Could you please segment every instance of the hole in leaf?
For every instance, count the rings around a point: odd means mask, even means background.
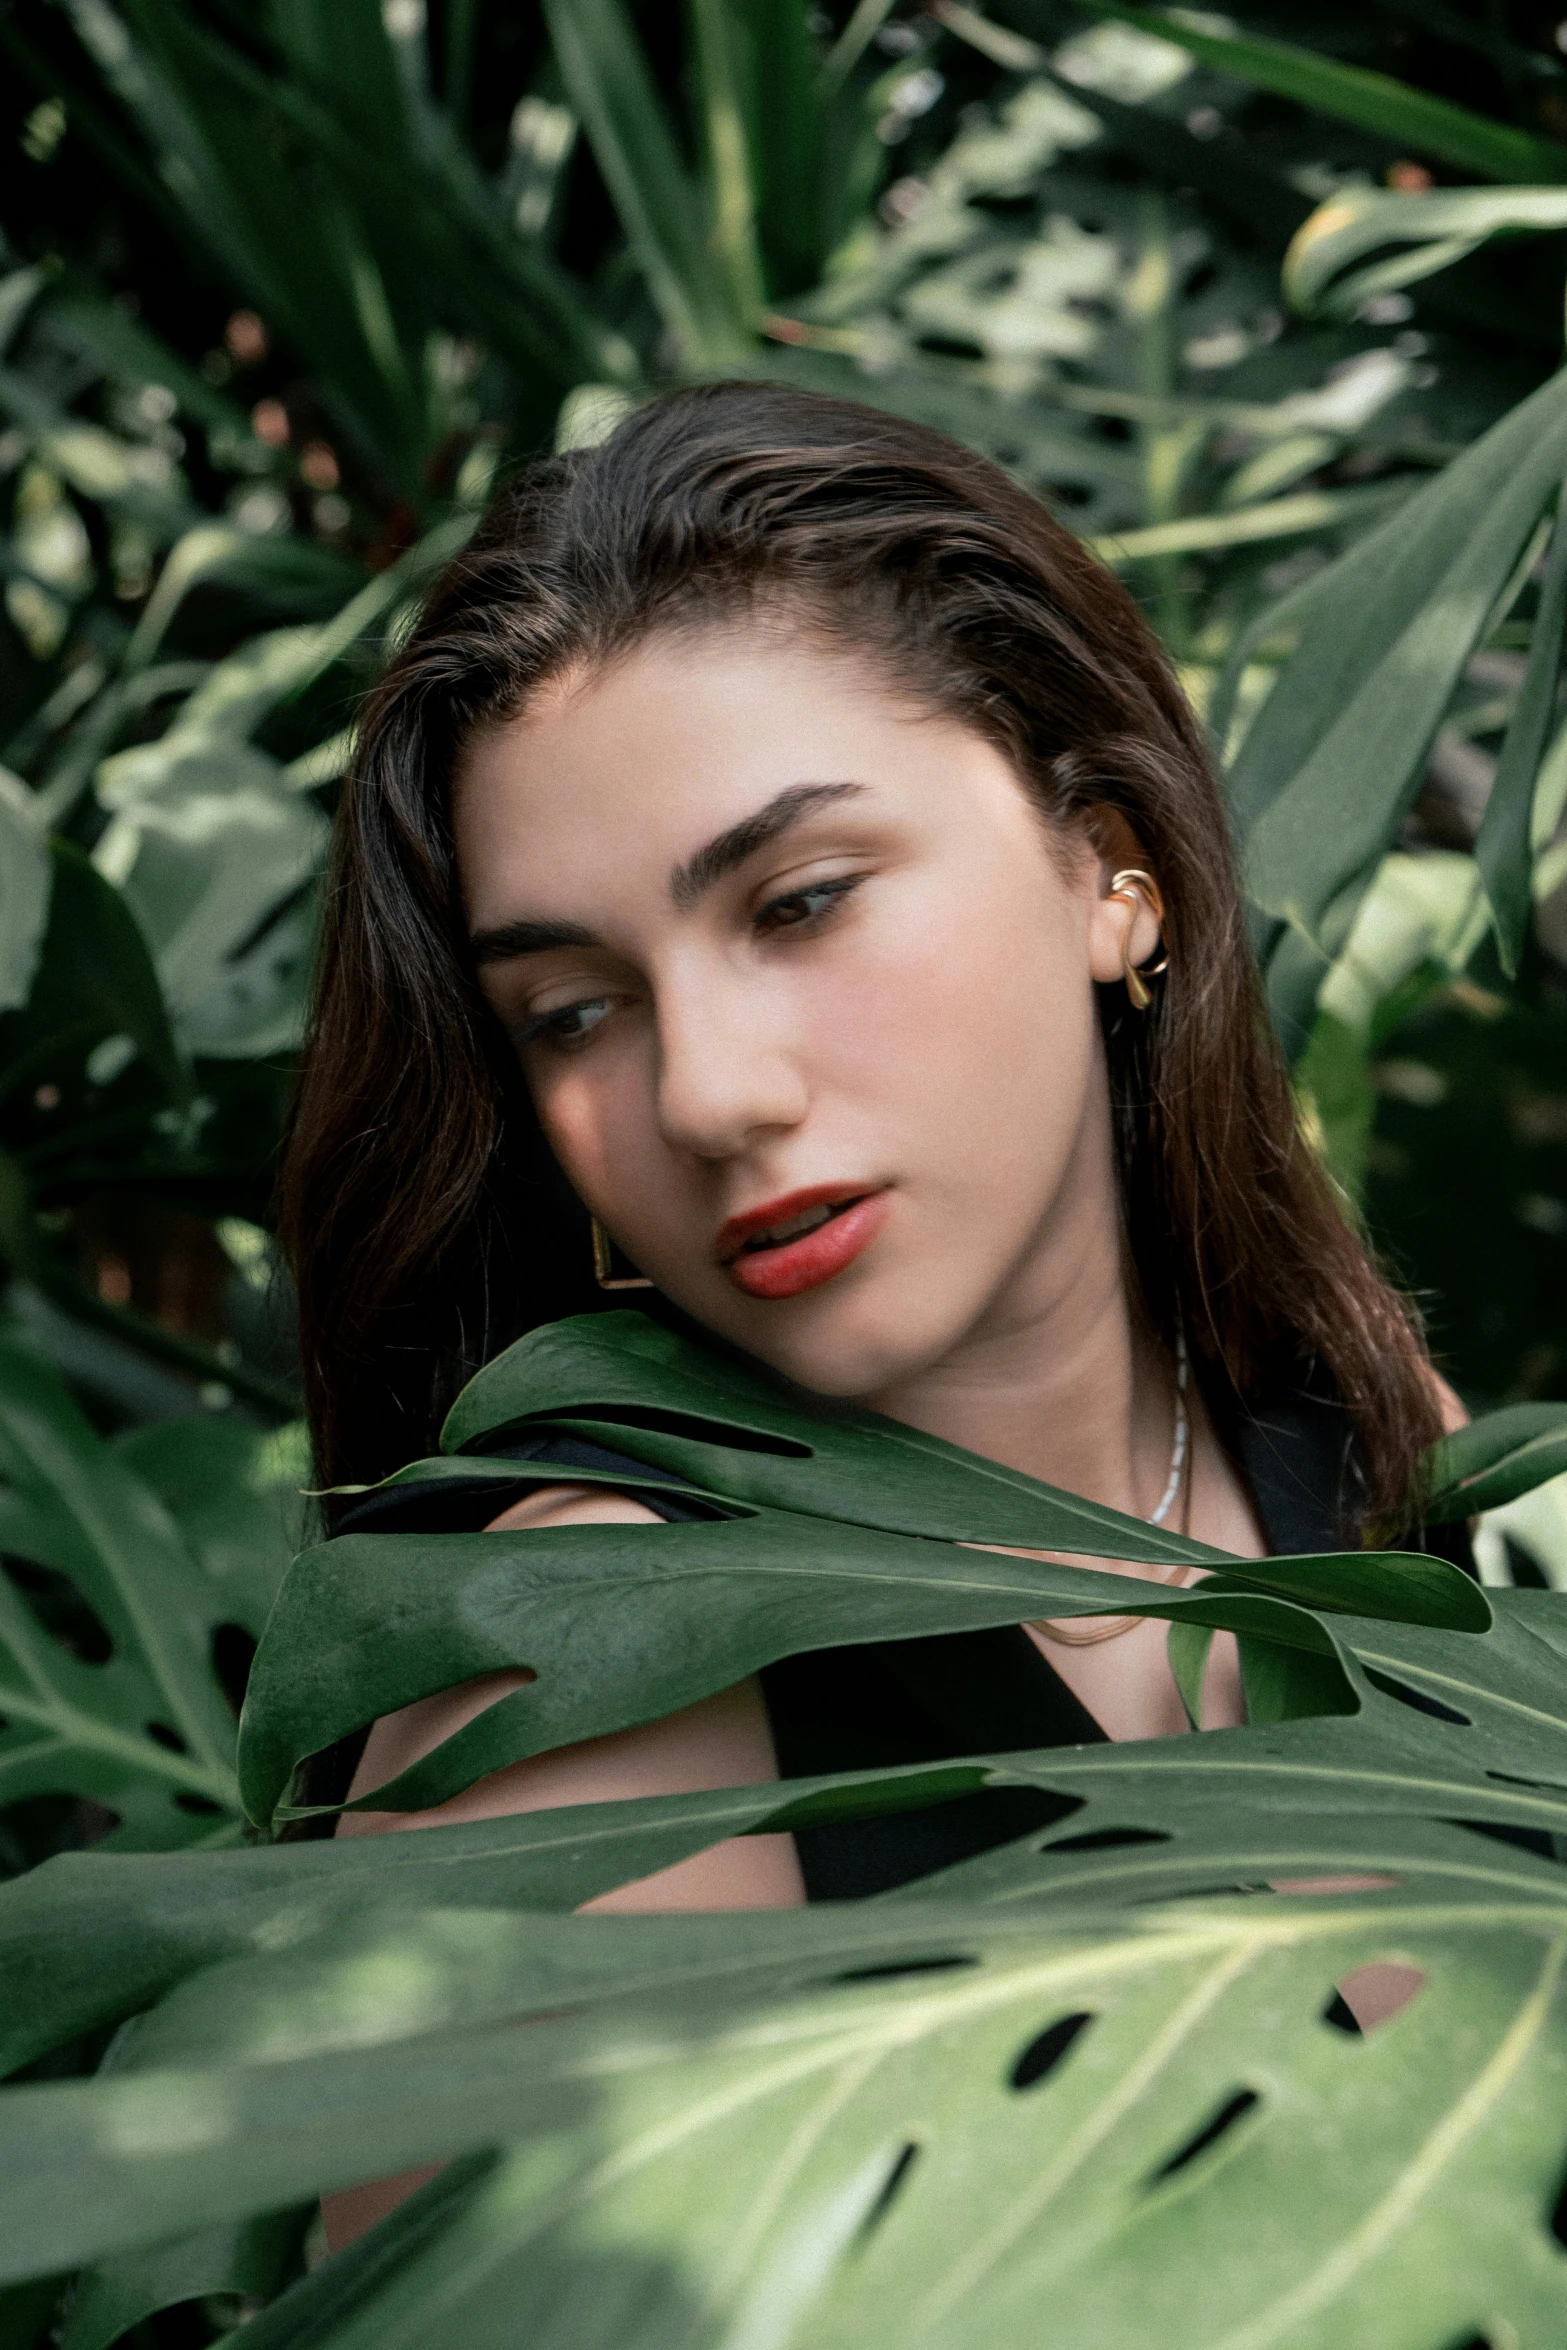
[[[883,2223],[906,2184],[920,2152],[918,2142],[908,2141],[900,2149],[876,2198],[866,2213],[859,2232],[862,2243]]]
[[[174,1796],[175,1806],[193,1817],[219,1817],[223,1815],[223,1806],[212,1800],[193,1792],[182,1791]]]
[[[1375,1668],[1366,1666],[1366,1678],[1383,1694],[1425,1715],[1460,1726],[1473,1726],[1470,1717],[1429,1695]]]
[[[1567,2175],[1563,2176],[1560,2188],[1553,2202],[1548,2221],[1549,2232],[1560,2248],[1567,2252]]]
[[[91,1665],[106,1664],[114,1649],[107,1627],[67,1576],[24,1559],[5,1554],[0,1565],[38,1625],[78,1662]]]
[[[1547,1830],[1528,1827],[1509,1822],[1456,1819],[1451,1824],[1488,1839],[1530,1852],[1547,1860],[1554,1860],[1557,1856],[1552,1834]],[[1545,1788],[1545,1792],[1560,1794],[1561,1789]]]
[[[243,1627],[234,1623],[222,1623],[214,1628],[211,1638],[210,1652],[213,1669],[226,1701],[236,1718],[241,1710],[257,1645],[255,1638]]]
[[[1039,2034],[1023,2049],[1013,2064],[1009,2077],[1010,2086],[1018,2092],[1032,2087],[1045,2078],[1061,2063],[1082,2032],[1095,2019],[1089,2011],[1077,2011],[1062,2017]]]
[[[89,1799],[50,1794],[24,1798],[0,1808],[0,1877],[20,1874],[58,1852],[88,1848],[121,1824],[119,1814]]]
[[[1552,1587],[1541,1565],[1531,1552],[1504,1535],[1503,1540],[1508,1569],[1514,1586],[1518,1588],[1548,1589]]]
[[[863,1982],[970,1968],[979,1963],[974,1957],[950,1955],[924,1959],[917,1959],[876,1964],[843,1972],[832,1979],[840,1983]]]
[[[169,1751],[182,1754],[188,1752],[188,1744],[181,1734],[167,1724],[156,1721],[149,1721],[144,1725],[147,1736]]]
[[[1070,1851],[1084,1852],[1173,1841],[1169,1832],[1144,1830],[1135,1828],[1107,1828],[1058,1839],[1040,1847],[1041,1851],[1055,1852]]]
[[[1180,2172],[1221,2141],[1260,2100],[1256,2091],[1246,2089],[1235,2092],[1218,2108],[1207,2122],[1153,2173],[1148,2183],[1153,2186]]]
[[[1367,2037],[1404,2011],[1424,1988],[1427,1980],[1425,1973],[1403,1961],[1385,1960],[1371,1962],[1353,1970],[1336,1986],[1335,1995],[1353,2017],[1356,2030]]]

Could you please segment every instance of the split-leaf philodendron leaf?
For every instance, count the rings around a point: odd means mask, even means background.
[[[317,2194],[410,2166],[445,2167],[356,2247],[289,2285],[245,2331],[258,2350],[412,2350],[441,2334],[541,2350],[1034,2344],[1045,2304],[1074,2341],[1439,2350],[1489,2325],[1544,2345],[1567,2318],[1567,2258],[1550,2229],[1564,2158],[1566,1888],[1553,1855],[1567,1831],[1567,1614],[1555,1593],[1483,1593],[1445,1562],[1403,1552],[1241,1561],[1099,1509],[888,1421],[808,1401],[630,1314],[541,1331],[496,1361],[457,1403],[438,1458],[403,1474],[446,1481],[455,1522],[475,1527],[550,1470],[487,1451],[521,1425],[585,1435],[671,1478],[715,1513],[701,1522],[511,1534],[359,1534],[306,1551],[287,1577],[253,1673],[241,1747],[253,1813],[272,1817],[300,1758],[406,1698],[503,1661],[538,1672],[487,1747],[462,1734],[402,1781],[395,1801],[418,1809],[509,1758],[657,1714],[799,1648],[1051,1615],[1136,1611],[1241,1633],[1249,1727],[555,1810],[399,1836],[200,1852],[66,1855],[0,1891],[0,2065],[13,2071],[121,2026],[99,2078],[19,2083],[0,2095],[0,2282],[78,2273],[64,2350],[107,2350],[115,2328],[181,2295],[274,2292]],[[722,1840],[1010,1787],[1043,1797],[1029,1835],[875,1902],[739,1917],[573,1918],[577,1905]],[[1479,1478],[1550,1473],[1554,1422],[1537,1416],[1469,1430],[1437,1458],[1433,1506],[1459,1511]],[[1364,2039],[1334,1989],[1379,1960],[1419,1969],[1425,1983],[1405,2013]],[[1185,1589],[1005,1554],[1015,1547],[1192,1566]],[[1226,2255],[1264,2239],[1264,2269]]]
[[[1334,1616],[1384,1616],[1479,1631],[1489,1619],[1486,1598],[1450,1564],[1400,1553],[1244,1561],[1071,1496],[873,1414],[812,1409],[634,1314],[561,1323],[520,1342],[471,1384],[446,1424],[447,1445],[475,1445],[520,1422],[609,1440],[723,1511],[707,1522],[440,1535],[351,1534],[301,1559],[285,1584],[255,1664],[241,1735],[241,1778],[252,1819],[270,1824],[300,1761],[382,1714],[490,1670],[523,1669],[533,1677],[377,1794],[377,1808],[422,1809],[520,1757],[664,1716],[799,1650],[1070,1615],[1134,1611],[1233,1631],[1335,1664]],[[1204,1568],[1205,1578],[1187,1590],[997,1552],[1003,1544]],[[498,1513],[509,1489],[558,1479],[558,1472],[479,1456],[467,1473],[490,1480],[485,1514]]]

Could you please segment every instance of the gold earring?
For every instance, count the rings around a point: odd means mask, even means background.
[[[1167,951],[1157,963],[1138,968],[1130,961],[1129,948],[1132,929],[1135,925],[1136,900],[1144,901],[1162,930],[1165,916],[1162,896],[1152,876],[1140,869],[1123,869],[1113,875],[1107,895],[1133,901],[1134,923],[1130,924],[1121,947],[1123,975],[1129,1000],[1138,1011],[1146,1013],[1152,1001],[1152,994],[1146,983],[1148,979],[1164,974],[1170,968]]]
[[[638,1275],[623,1277],[613,1275],[610,1239],[596,1216],[590,1216],[594,1274],[598,1286],[605,1291],[619,1291],[655,1287],[654,1282],[648,1277]]]

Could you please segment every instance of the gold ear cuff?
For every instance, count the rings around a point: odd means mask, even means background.
[[[1147,905],[1162,930],[1164,922],[1164,907],[1161,893],[1152,876],[1142,869],[1129,868],[1118,871],[1113,875],[1107,896],[1126,898],[1134,907],[1134,922],[1129,925],[1121,950],[1123,975],[1129,1000],[1138,1011],[1146,1012],[1153,999],[1146,981],[1167,972],[1169,966],[1168,952],[1163,953],[1158,962],[1138,967],[1130,962],[1129,949],[1138,901]]]

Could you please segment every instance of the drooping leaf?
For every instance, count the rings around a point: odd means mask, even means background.
[[[0,1802],[56,1793],[90,1799],[117,1816],[126,1840],[152,1848],[187,1843],[234,1818],[233,1725],[211,1664],[211,1636],[225,1613],[218,1587],[192,1557],[159,1499],[87,1425],[50,1366],[13,1332],[0,1332],[0,1547],[12,1563],[0,1585]]]
[[[1346,187],[1318,207],[1299,228],[1285,257],[1281,282],[1287,301],[1304,313],[1323,309],[1350,316],[1368,299],[1400,290],[1458,262],[1495,234],[1557,231],[1567,226],[1567,191],[1552,187],[1499,190],[1464,188],[1405,194],[1369,187]]]
[[[1560,501],[1551,547],[1543,569],[1526,670],[1504,740],[1474,850],[1494,922],[1500,960],[1509,977],[1516,973],[1533,907],[1532,823],[1537,778],[1554,728],[1564,632],[1567,628],[1567,518]]]
[[[1294,636],[1294,650],[1230,765],[1227,784],[1265,956],[1275,956],[1292,931],[1299,948],[1269,973],[1270,994],[1292,1030],[1352,921],[1355,907],[1414,794],[1451,694],[1567,462],[1567,376],[1556,376],[1375,530],[1254,624],[1231,656],[1234,673],[1270,633]]]
[[[1567,1469],[1567,1406],[1557,1403],[1511,1405],[1484,1416],[1438,1442],[1430,1458],[1430,1489],[1423,1513],[1432,1524],[1447,1523],[1500,1506]]]
[[[1050,1797],[1058,1826],[952,1872],[954,1884],[997,1900],[1134,1901],[1347,1866],[1472,1887],[1515,1884],[1522,1863],[1512,1851],[1442,1824],[1454,1820],[1567,1834],[1567,1708],[1562,1704],[1563,1604],[1554,1594],[1501,1596],[1495,1630],[1477,1639],[1363,1621],[1346,1626],[1358,1712],[1169,1740],[967,1758],[814,1780],[546,1811],[401,1837],[290,1845],[227,1855],[61,1858],[0,1893],[0,1967],[16,1996],[0,2023],[0,2071],[143,2007],[193,1971],[379,1911],[401,1915],[414,1908],[566,1909],[732,1835],[811,1827],[829,1820],[942,1803],[986,1787],[1029,1786]]]
[[[453,1408],[442,1440],[469,1443],[524,1418],[616,1443],[718,1503],[709,1523],[425,1535],[350,1534],[302,1557],[284,1585],[252,1676],[241,1739],[242,1777],[253,1819],[269,1823],[299,1761],[386,1712],[487,1671],[523,1667],[532,1677],[377,1795],[377,1808],[423,1808],[521,1756],[666,1715],[800,1649],[1086,1613],[1139,1612],[1229,1628],[1334,1658],[1334,1640],[1312,1609],[1390,1614],[1479,1629],[1488,1620],[1483,1596],[1444,1563],[1367,1553],[1332,1559],[1242,1561],[1071,1496],[871,1413],[808,1410],[755,1370],[730,1364],[634,1315],[591,1316],[533,1333],[478,1376]],[[997,1553],[1002,1544],[1221,1570],[1189,1591]],[[482,1525],[512,1493],[559,1475],[546,1467],[479,1460],[471,1523]]]
[[[1213,68],[1406,147],[1492,179],[1515,182],[1567,180],[1567,150],[1386,75],[1350,65],[1303,46],[1223,27],[1180,8],[1145,8],[1121,4],[1123,0],[1083,0],[1092,14],[1124,22],[1183,48]]]

